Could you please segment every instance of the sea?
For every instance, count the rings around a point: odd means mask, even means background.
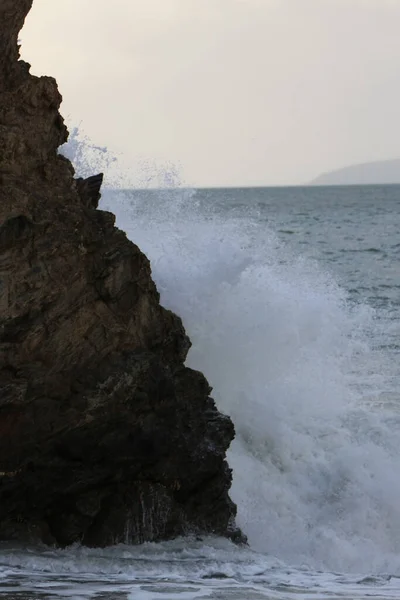
[[[10,600],[99,599],[138,600],[331,600],[400,599],[400,186],[336,187],[219,189],[105,190],[100,207],[115,212],[118,226],[148,255],[163,304],[180,314],[193,344],[186,364],[207,374],[218,408],[232,417],[237,433],[227,456],[233,471],[232,499],[238,504],[238,524],[249,538],[247,548],[216,537],[184,538],[165,543],[92,549],[75,546],[65,549],[0,545],[0,596]]]

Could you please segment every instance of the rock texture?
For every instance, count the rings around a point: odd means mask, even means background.
[[[235,433],[230,419],[216,411],[205,376],[183,366],[190,344],[179,317],[161,307],[147,257],[114,226],[114,215],[96,209],[102,176],[76,181],[71,163],[56,152],[68,137],[59,109],[61,98],[54,78],[30,76],[28,64],[19,60],[17,37],[33,0],[0,0],[0,539],[39,540],[64,545],[79,541],[90,546],[164,539],[191,532],[241,536],[234,528],[235,507],[228,494],[232,476],[224,455]]]

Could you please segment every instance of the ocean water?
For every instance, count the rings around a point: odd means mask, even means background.
[[[400,599],[400,186],[333,187],[142,191],[136,190],[105,191],[100,207],[114,211],[119,227],[148,254],[163,304],[180,314],[193,343],[187,364],[204,372],[210,381],[218,407],[233,418],[237,434],[228,457],[234,472],[232,496],[238,506],[238,523],[249,537],[249,548],[239,548],[219,538],[185,539],[136,547],[120,546],[103,550],[74,547],[64,550],[18,547],[11,544],[0,546],[0,595],[9,598],[113,598],[134,600],[251,599]]]

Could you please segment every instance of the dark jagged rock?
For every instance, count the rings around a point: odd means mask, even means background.
[[[76,179],[77,188],[83,204],[88,208],[92,208],[97,209],[99,201],[101,197],[100,191],[103,180],[103,173],[102,173],[89,177],[85,179],[81,178]]]
[[[161,306],[147,258],[114,225],[114,215],[96,209],[102,176],[76,181],[71,163],[56,152],[67,139],[67,131],[59,111],[61,99],[54,78],[30,76],[28,64],[18,60],[17,35],[31,6],[31,0],[0,0],[0,539],[38,540],[63,545],[78,541],[91,545],[166,539],[189,532],[237,535],[234,524],[235,507],[228,495],[232,476],[224,455],[235,433],[230,419],[216,411],[205,376],[183,366],[190,344],[179,317]]]

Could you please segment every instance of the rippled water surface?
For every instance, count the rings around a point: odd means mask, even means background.
[[[2,597],[11,599],[92,598],[139,599],[188,600],[204,598],[245,600],[334,598],[341,599],[400,598],[400,583],[397,578],[386,575],[375,576],[349,575],[290,568],[281,564],[277,561],[244,549],[238,550],[225,541],[209,539],[202,542],[179,540],[166,544],[146,545],[140,549],[120,546],[106,550],[88,550],[76,548],[61,552],[47,549],[3,549],[3,559],[1,563],[2,580],[0,590]]]

